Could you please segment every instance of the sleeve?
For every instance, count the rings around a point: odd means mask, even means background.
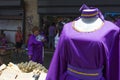
[[[110,79],[108,80],[120,80],[119,75],[120,74],[119,67],[120,69],[119,64],[120,58],[119,54],[120,56],[119,51],[119,35],[120,35],[119,31],[116,31],[115,35],[114,33],[114,38],[112,40],[114,41],[111,43],[112,45],[110,52],[109,66],[109,75]]]
[[[64,73],[66,72],[67,66],[67,59],[65,55],[66,51],[65,48],[66,50],[66,40],[64,34],[63,36],[63,32],[62,35],[60,37],[58,44],[54,53],[54,55],[51,62],[48,72],[46,79],[47,80],[64,80]]]
[[[105,61],[104,65],[103,74],[105,78],[105,80],[120,80],[119,77],[119,31],[115,31],[115,29],[113,33],[112,31],[112,33],[108,35],[110,37],[106,37],[106,40],[104,40],[104,46],[105,56],[105,60],[104,63]]]
[[[32,55],[33,51],[33,41],[32,36],[31,36],[28,41],[28,55]]]

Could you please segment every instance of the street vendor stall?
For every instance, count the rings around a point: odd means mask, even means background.
[[[28,62],[24,62],[26,63],[22,62],[18,64],[14,64],[10,62],[8,65],[6,65],[4,64],[0,66],[0,80],[45,80],[47,73],[47,69],[43,66],[42,65],[35,62],[30,61]]]

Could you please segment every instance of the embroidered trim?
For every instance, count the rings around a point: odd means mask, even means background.
[[[98,12],[91,14],[81,14],[81,16],[83,16],[88,17],[86,16],[90,17],[88,16],[94,16],[98,14]]]
[[[74,73],[83,75],[88,76],[98,76],[100,74],[98,73],[89,73],[79,72],[70,68],[67,68],[68,70]]]
[[[79,32],[83,32],[85,31],[79,30],[78,31],[75,27],[75,21],[72,22],[72,27],[75,31]],[[93,32],[99,30],[102,26],[103,28],[104,23],[104,21],[98,29],[95,29],[91,31],[86,32],[84,33],[88,33]]]

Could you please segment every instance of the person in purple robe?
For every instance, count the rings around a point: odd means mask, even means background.
[[[37,36],[39,36],[39,28],[37,27],[33,27],[32,32],[34,33],[29,37],[28,44],[28,51],[29,59],[33,61],[38,63],[43,64],[43,44],[42,39],[41,39]]]
[[[119,29],[116,25],[109,21],[103,19],[103,17],[99,11],[90,13],[88,14],[84,13],[84,11],[83,11],[79,19],[84,18],[94,17],[98,17],[102,20],[103,20],[103,24],[100,28],[91,32],[84,32],[78,31],[74,28],[75,24],[73,23],[78,20],[68,23],[64,25],[63,30],[60,37],[59,42],[57,46],[48,71],[47,75],[46,80],[120,80],[119,77]],[[88,7],[86,7],[90,9],[92,8]],[[87,8],[82,9],[83,10]]]

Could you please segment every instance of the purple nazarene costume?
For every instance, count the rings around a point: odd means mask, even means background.
[[[41,63],[42,65],[43,62],[43,58],[42,60],[43,56],[43,43],[41,41],[37,41],[36,36],[32,35],[31,35],[28,42],[28,55],[32,56],[31,57],[31,60],[35,62]]]
[[[116,25],[111,22],[104,20],[104,24],[100,29],[93,32],[80,32],[76,31],[73,27],[73,22],[67,23],[64,27],[57,47],[56,48],[52,61],[50,65],[46,79],[47,80],[120,80],[119,77],[119,29]]]

